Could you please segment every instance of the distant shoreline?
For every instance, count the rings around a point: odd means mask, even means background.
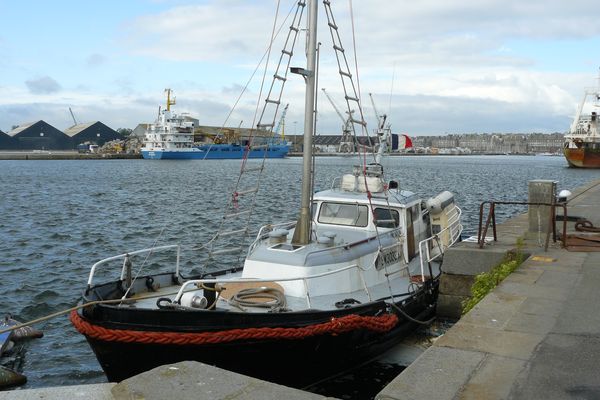
[[[142,159],[141,154],[114,154],[92,153],[79,153],[75,151],[63,151],[59,150],[53,151],[16,151],[0,150],[0,160],[88,160],[111,159]]]
[[[118,159],[143,159],[141,154],[115,154],[93,153],[79,153],[75,151],[6,151],[0,150],[0,160],[95,160]],[[413,153],[398,153],[396,154],[388,154],[388,156],[397,157],[401,157],[406,156],[410,157],[417,156],[480,156],[482,155],[489,156],[520,155],[521,156],[534,155],[532,154],[515,154],[493,153],[449,154]],[[341,157],[345,156],[350,157],[356,155],[349,153],[316,153],[315,157]],[[287,155],[288,158],[302,157],[302,152],[292,152]]]

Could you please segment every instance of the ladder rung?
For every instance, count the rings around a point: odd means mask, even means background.
[[[259,167],[246,168],[242,171],[245,172],[251,172],[262,171],[263,167],[264,166],[257,166]]]
[[[279,105],[280,103],[280,101],[278,100],[273,100],[268,98],[266,99],[265,100],[266,103],[270,103]]]
[[[220,237],[225,237],[234,235],[239,233],[243,233],[247,232],[247,229],[245,228],[243,229],[234,230],[221,232],[217,235]]]
[[[338,30],[338,26],[331,22],[329,22],[328,25],[333,29]]]
[[[257,124],[257,128],[259,129],[272,128],[273,126],[273,124],[271,123],[268,123],[264,124]]]
[[[299,32],[299,29],[297,27],[291,26],[290,25],[290,30],[297,32]]]
[[[250,210],[247,210],[238,212],[234,213],[226,214],[223,216],[224,220],[226,218],[231,218],[243,215],[248,214],[252,211]]]
[[[276,74],[274,74],[274,78],[285,82],[288,79],[284,77]]]
[[[291,57],[292,55],[293,57],[293,53],[294,52],[290,51],[284,49],[283,48],[282,53],[287,55]],[[296,29],[297,31],[297,28]]]
[[[300,6],[304,7],[306,5],[306,1],[304,0],[299,0],[297,4]]]
[[[330,5],[330,1],[328,0],[324,0],[323,3],[328,6]]]
[[[242,190],[240,191],[236,191],[237,195],[243,195],[251,193],[254,193],[258,191],[258,186],[251,188]]]
[[[234,253],[238,252],[242,250],[242,247],[233,247],[235,248],[230,248],[212,251],[210,253],[211,257],[213,255],[227,254],[230,253]]]
[[[334,50],[336,50],[342,52],[342,53],[346,51],[340,46],[335,45],[333,46]]]
[[[371,195],[371,198],[378,199],[388,200],[388,197],[387,196]],[[380,221],[382,220],[377,220]]]
[[[352,78],[352,74],[341,70],[339,72],[341,75],[346,76],[350,78]]]
[[[359,102],[359,99],[351,96],[346,95],[346,97],[345,95],[346,100],[352,101]]]

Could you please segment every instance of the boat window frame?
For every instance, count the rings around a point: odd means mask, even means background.
[[[364,228],[368,227],[370,221],[369,214],[369,208],[366,204],[362,204],[358,202],[353,203],[333,201],[321,201],[319,207],[317,215],[317,222],[321,224],[330,225],[350,227],[360,228]],[[354,224],[344,223],[327,222],[321,220],[323,211],[326,210],[329,204],[335,205],[346,206],[350,206],[359,209],[358,215],[355,220]],[[363,211],[366,217],[364,223],[365,224],[358,225],[357,222],[359,222],[361,217],[361,211]]]
[[[401,226],[400,223],[400,210],[395,208],[383,206],[374,206],[373,211],[374,221],[374,225],[375,225],[379,228],[384,228],[395,229]],[[396,222],[396,226],[384,226],[379,224],[379,219],[394,219]],[[387,212],[391,211],[392,217],[393,218],[379,218],[379,216],[375,217],[378,210],[383,210]],[[392,213],[396,213],[395,217]]]

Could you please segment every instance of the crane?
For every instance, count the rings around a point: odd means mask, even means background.
[[[73,112],[72,111],[71,107],[69,107],[69,111],[74,122],[74,125],[77,125],[78,124],[76,120]]]
[[[289,102],[284,108],[273,135],[274,137],[278,135],[281,129],[281,139],[284,140],[284,135],[285,117],[289,106]]]
[[[380,131],[384,129],[385,122],[388,116],[384,114],[382,115],[379,114],[374,101],[372,93],[369,93],[369,95],[373,109],[376,115],[377,121],[378,131]]]
[[[330,96],[324,87],[322,90],[333,107],[338,115],[343,121],[343,133],[338,152],[354,152],[354,141],[352,127],[352,116],[353,110],[350,111],[347,118],[345,118]]]

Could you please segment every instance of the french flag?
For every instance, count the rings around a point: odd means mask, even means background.
[[[391,150],[394,151],[402,149],[411,148],[413,147],[412,141],[408,135],[402,134],[393,134],[391,135],[392,141]]]

